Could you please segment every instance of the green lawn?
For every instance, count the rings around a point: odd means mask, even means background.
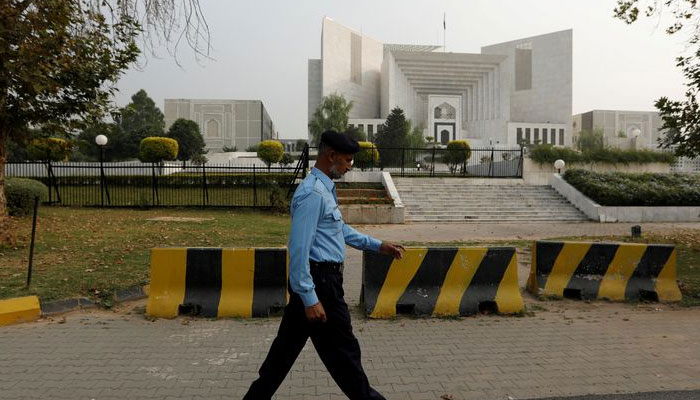
[[[31,231],[31,217],[13,219],[10,229],[19,241],[14,247],[0,247],[0,299],[37,293],[43,301],[78,296],[90,296],[145,283],[149,280],[148,250],[160,246],[210,246],[215,247],[282,246],[286,244],[290,221],[289,216],[245,210],[205,210],[177,209],[137,210],[43,207],[39,214],[32,283],[30,290],[24,290],[29,250],[29,238]],[[157,217],[200,218],[204,220],[185,222],[148,220]]]

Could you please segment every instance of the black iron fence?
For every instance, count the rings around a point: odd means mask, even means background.
[[[257,165],[195,165],[188,163],[155,164],[133,163],[71,163],[26,162],[22,163],[7,163],[5,176],[33,178],[42,182],[49,187],[48,203],[71,206],[145,207],[157,206],[270,207],[275,199],[284,198],[293,176],[294,167],[268,167]]]
[[[387,148],[363,149],[355,155],[354,170],[371,171],[385,171],[395,175],[402,176],[443,177],[448,176],[463,177],[502,178],[521,178],[523,166],[523,147],[507,149],[491,148],[453,149],[437,148]]]

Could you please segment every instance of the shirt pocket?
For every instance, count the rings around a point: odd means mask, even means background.
[[[336,234],[342,230],[342,215],[340,211],[336,205],[331,212],[325,213],[320,224],[319,228],[324,230],[330,234]]]

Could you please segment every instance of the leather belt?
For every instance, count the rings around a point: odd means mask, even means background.
[[[310,265],[310,269],[312,273],[327,273],[342,274],[344,269],[344,264],[335,262],[320,262],[309,260]]]

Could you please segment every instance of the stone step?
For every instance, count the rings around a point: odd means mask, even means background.
[[[412,218],[406,218],[405,221],[411,223],[463,223],[467,222],[480,223],[513,223],[522,222],[525,220],[518,218],[490,218],[468,219],[431,218],[420,219]],[[574,218],[531,218],[526,220],[529,222],[588,222],[588,219]]]

